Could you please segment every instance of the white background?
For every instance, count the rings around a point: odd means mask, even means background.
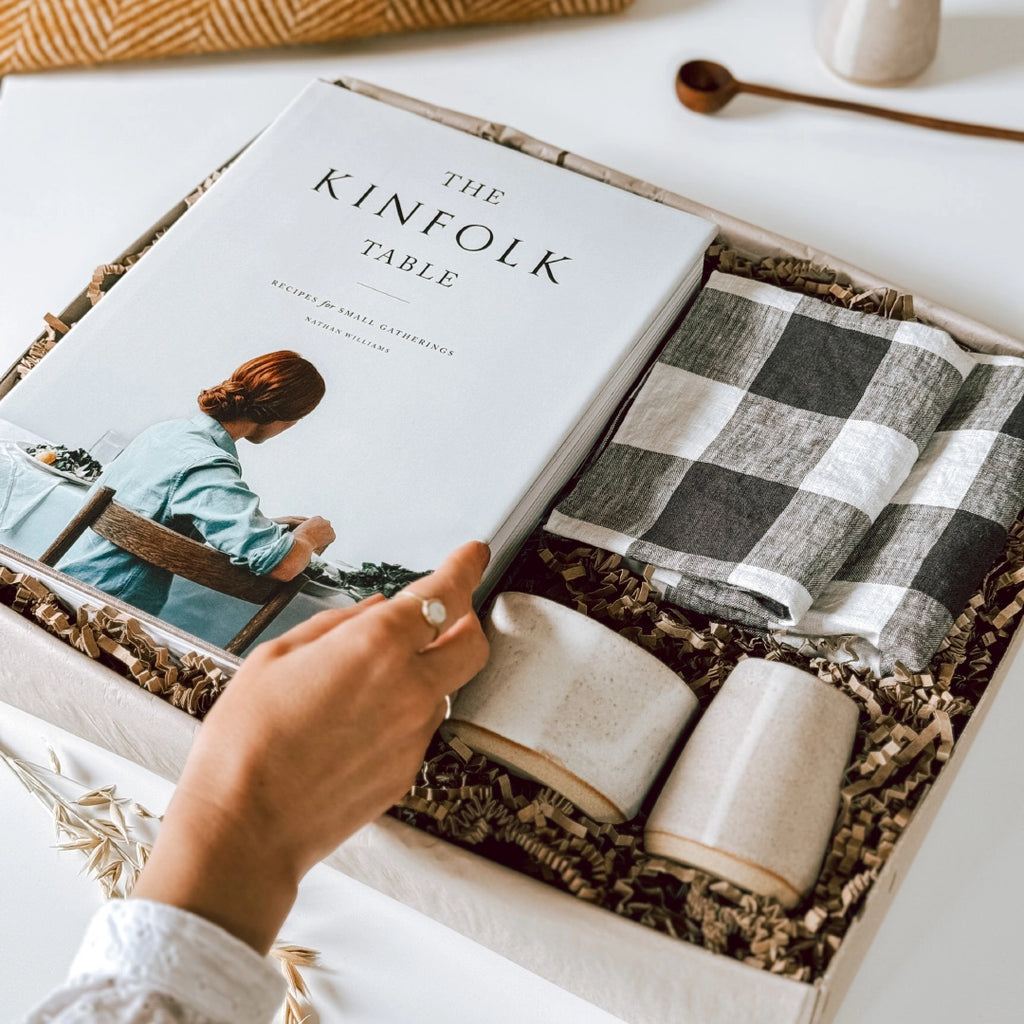
[[[671,84],[679,62],[701,56],[721,60],[740,78],[942,116],[1024,128],[1024,10],[1018,0],[946,0],[939,56],[926,75],[902,89],[867,89],[837,79],[813,51],[812,3],[765,4],[756,0],[639,0],[626,15],[425,34],[263,54],[147,63],[125,68],[7,77],[0,88],[0,363],[11,363],[39,331],[43,312],[57,312],[88,280],[95,265],[109,261],[216,166],[247,142],[311,77],[347,74],[501,122],[830,252],[1018,337],[1024,335],[1024,263],[1019,250],[1024,220],[1024,145],[963,137],[743,96],[714,118],[702,118],[679,107]],[[1024,997],[1019,961],[1024,824],[1019,755],[1024,693],[1018,685],[1002,692],[836,1018],[840,1024],[1017,1020]],[[325,1023],[559,1021],[588,1024],[611,1019],[490,953],[324,868],[310,878],[285,936],[323,950],[333,971],[317,981],[317,999]],[[0,773],[0,1009],[14,1019],[60,979],[98,894],[73,853],[56,854],[46,813]],[[54,728],[2,710],[0,742],[43,761],[42,735],[69,751],[69,766],[98,784],[113,782],[159,809],[167,787],[77,741],[62,742]]]

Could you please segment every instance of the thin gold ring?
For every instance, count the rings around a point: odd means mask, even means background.
[[[443,602],[436,598],[426,598],[408,589],[399,592],[399,596],[408,596],[420,602],[421,608],[421,614],[424,620],[434,631],[433,640],[437,640],[447,619],[447,609]]]

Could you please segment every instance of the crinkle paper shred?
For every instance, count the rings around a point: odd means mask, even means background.
[[[523,548],[500,587],[540,594],[593,617],[654,654],[684,679],[705,709],[730,670],[744,656],[775,659],[802,667],[851,696],[861,709],[858,732],[830,845],[813,892],[793,911],[701,872],[648,855],[643,848],[643,826],[648,805],[637,818],[621,826],[593,823],[560,794],[512,776],[459,743],[435,740],[412,791],[391,813],[396,817],[588,901],[677,938],[798,981],[811,982],[822,974],[904,829],[941,770],[991,678],[1024,609],[1024,521],[1015,522],[1005,549],[923,673],[898,670],[883,679],[845,663],[842,638],[828,638],[801,650],[781,646],[769,637],[677,609],[657,599],[647,579],[625,567],[619,556],[537,532]],[[230,681],[208,658],[194,653],[179,659],[150,639],[137,621],[110,608],[67,609],[38,579],[0,567],[0,601],[81,651],[189,714],[201,718]],[[709,265],[901,320],[914,317],[911,298],[891,291],[862,293],[824,269],[796,260],[752,260],[719,245],[709,251]],[[68,326],[52,317],[45,337],[19,370],[23,375],[63,336]],[[120,274],[121,266],[99,268],[93,303]],[[822,645],[831,645],[831,659],[821,657]]]

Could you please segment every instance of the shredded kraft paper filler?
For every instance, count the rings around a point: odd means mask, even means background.
[[[792,911],[700,872],[646,854],[641,838],[648,805],[635,820],[616,826],[592,822],[560,794],[513,776],[459,743],[435,740],[413,789],[390,813],[402,821],[467,848],[583,900],[684,941],[795,981],[812,982],[822,976],[912,814],[932,785],[980,699],[1024,609],[1024,523],[1018,520],[1010,529],[1003,552],[924,670],[912,673],[901,664],[882,677],[856,665],[852,650],[844,657],[844,639],[832,638],[829,659],[812,643],[796,649],[763,634],[680,609],[657,597],[649,579],[627,567],[620,555],[536,530],[498,588],[537,593],[594,618],[646,649],[679,674],[706,707],[734,665],[744,657],[768,658],[803,667],[856,700],[860,711],[858,731],[829,848],[813,893]],[[129,616],[106,607],[70,611],[39,579],[0,567],[0,601],[60,639],[191,716],[200,720],[229,682],[229,675],[200,653],[176,659]],[[828,302],[902,321],[915,318],[912,299],[889,289],[867,290],[853,287],[844,276],[796,258],[752,259],[721,243],[708,252],[708,269],[760,280]],[[46,335],[33,345],[17,371],[24,377],[73,325],[48,316]],[[94,305],[138,256],[98,269],[88,296]]]

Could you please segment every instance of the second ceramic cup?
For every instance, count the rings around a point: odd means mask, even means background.
[[[601,624],[555,602],[523,593],[500,593],[484,625],[492,649],[488,664],[455,698],[452,717],[441,726],[444,737],[457,736],[471,748],[521,774],[558,790],[595,821],[619,823],[634,816],[664,761],[697,706],[697,698],[678,676],[653,656]]]
[[[840,788],[852,751],[859,713],[854,700],[805,671],[777,662],[747,658],[733,670],[691,734],[647,821],[644,843],[648,852],[706,870],[756,893],[776,898],[783,906],[792,907],[815,885],[839,804]]]

